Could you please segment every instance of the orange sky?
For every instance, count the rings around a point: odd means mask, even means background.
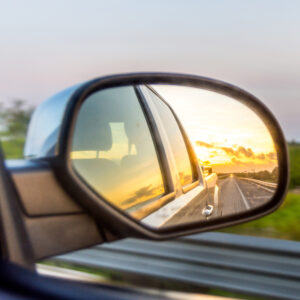
[[[276,153],[272,139],[267,128],[257,115],[247,107],[235,100],[223,95],[204,90],[187,87],[157,85],[153,86],[174,109],[182,123],[190,138],[200,162],[205,165],[212,165],[215,172],[236,172],[270,170],[277,166]]]

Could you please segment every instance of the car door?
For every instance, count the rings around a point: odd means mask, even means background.
[[[103,96],[95,95],[79,114],[73,142],[71,157],[77,174],[86,182],[89,187],[105,199],[130,215],[144,223],[158,228],[162,226],[184,223],[207,218],[205,210],[209,202],[209,195],[193,150],[182,128],[170,108],[155,91],[147,86],[129,86],[107,91]]]
[[[167,159],[171,174],[175,195],[175,199],[151,215],[147,217],[144,221],[150,224],[154,224],[158,227],[178,224],[188,222],[193,222],[194,220],[205,219],[211,215],[213,211],[213,202],[208,191],[208,187],[201,170],[192,146],[181,124],[169,105],[164,100],[153,88],[145,85],[138,87],[138,90],[147,101],[156,122],[160,136],[167,153]]]

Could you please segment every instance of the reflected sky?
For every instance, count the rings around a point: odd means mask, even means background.
[[[240,172],[249,171],[256,172],[264,170],[272,171],[277,165],[277,157],[273,142],[269,132],[260,118],[246,106],[231,98],[220,94],[200,89],[185,87],[162,85],[152,85],[174,109],[181,121],[191,140],[194,145],[195,150],[201,164],[213,166],[215,172]]]
[[[139,204],[159,196],[165,193],[164,184],[160,167],[152,137],[136,94],[132,86],[112,88],[93,93],[84,102],[80,109],[76,123],[72,144],[72,150],[70,154],[73,166],[78,175],[96,192],[117,207],[124,210],[135,207]]]

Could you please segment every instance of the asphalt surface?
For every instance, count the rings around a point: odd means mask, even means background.
[[[230,215],[246,211],[262,205],[270,200],[276,190],[251,181],[249,181],[232,176],[226,178],[218,180],[217,184],[219,189],[215,196],[214,188],[209,188],[209,193],[202,193],[193,199],[186,205],[185,205],[178,211],[172,215],[171,210],[165,209],[165,212],[160,212],[158,220],[159,220],[158,224],[152,224],[153,222],[149,224],[158,228],[163,219],[164,221],[162,227],[183,224],[193,222],[206,220],[206,218],[203,214],[203,209],[209,204],[216,204],[213,200],[217,201],[218,205],[215,205],[213,213],[209,218],[220,218],[221,216]]]
[[[218,185],[219,189],[218,196],[218,209],[215,208],[214,214],[210,217],[214,218],[238,213],[255,208],[269,201],[274,194],[275,190],[247,180],[237,178],[233,176],[225,179],[218,179]],[[214,194],[212,189],[209,194],[204,197],[199,197],[193,200],[165,223],[164,226],[168,226],[198,221],[206,219],[202,212],[206,204],[212,204]]]
[[[245,180],[236,178],[235,176],[220,180],[218,181],[219,188],[219,204],[221,208],[222,215],[226,215],[238,213],[247,210],[251,210],[252,208],[260,206],[265,203],[269,201],[273,195],[275,191],[262,185]]]

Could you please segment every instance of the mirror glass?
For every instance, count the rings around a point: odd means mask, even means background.
[[[268,129],[261,118],[247,106],[237,100],[218,93],[198,88],[172,85],[139,85],[108,88],[94,92],[83,102],[77,117],[72,142],[70,157],[75,174],[101,199],[108,202],[116,208],[149,226],[157,228],[208,220],[241,213],[263,205],[272,199],[277,187],[278,175],[278,162],[274,143]]]

